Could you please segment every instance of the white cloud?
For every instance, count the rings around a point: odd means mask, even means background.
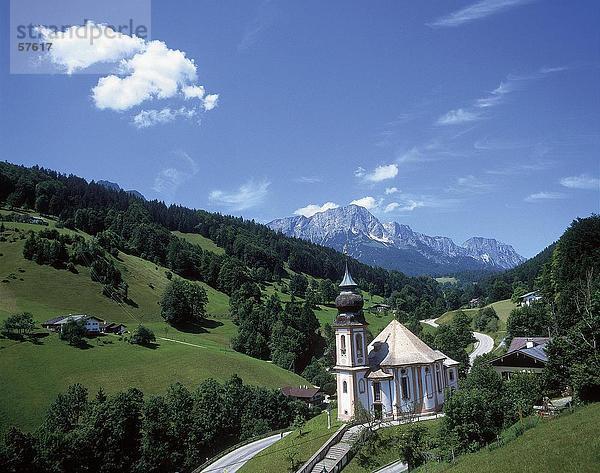
[[[388,195],[394,194],[400,192],[398,188],[396,187],[390,187],[385,189],[385,194]]]
[[[437,125],[454,125],[478,120],[482,117],[479,114],[465,109],[460,108],[455,110],[451,110],[437,120]]]
[[[205,90],[203,86],[199,85],[189,85],[182,88],[182,91],[185,98],[186,99],[196,98],[201,99],[203,98],[205,94]]]
[[[372,171],[367,173],[365,169],[361,167],[357,168],[354,173],[355,176],[364,180],[368,182],[380,182],[385,180],[392,179],[397,176],[398,172],[398,164],[390,164],[388,165],[382,165],[378,166]]]
[[[339,206],[338,204],[331,202],[327,202],[320,206],[315,204],[310,204],[305,207],[295,210],[294,213],[296,215],[302,215],[306,217],[310,217],[316,214],[316,213],[323,212],[327,210],[338,208]]]
[[[426,206],[425,202],[410,199],[405,202],[401,204],[397,202],[392,202],[386,205],[384,211],[385,213],[396,212],[405,212],[412,211],[418,208]]]
[[[218,103],[219,95],[217,94],[211,94],[209,95],[208,95],[204,98],[202,103],[204,110],[208,111],[212,110],[216,107]]]
[[[92,96],[96,105],[100,109],[110,109],[120,111],[134,107],[149,99],[164,99],[176,96],[182,89],[196,80],[196,67],[193,60],[187,58],[183,51],[169,49],[163,41],[151,41],[143,52],[137,53],[130,59],[122,61],[122,70],[126,75],[122,77],[112,75],[100,78],[97,85],[92,89]]]
[[[133,117],[132,124],[138,129],[151,127],[155,125],[167,123],[173,121],[178,117],[193,118],[197,113],[195,109],[190,109],[183,107],[176,109],[172,109],[167,107],[160,110],[154,109],[146,110],[142,110]]]
[[[582,174],[578,176],[573,176],[565,177],[560,180],[560,184],[565,187],[575,189],[589,189],[600,190],[600,179],[590,176]]]
[[[241,186],[235,191],[228,192],[220,190],[214,190],[209,195],[209,200],[224,207],[239,211],[248,209],[262,204],[268,193],[268,189],[270,185],[269,181],[264,180],[257,182],[251,180]]]
[[[350,205],[355,205],[363,207],[367,209],[368,210],[372,210],[378,208],[381,203],[381,201],[377,201],[374,197],[370,196],[367,196],[362,198],[354,200],[350,202]]]
[[[531,2],[532,0],[482,0],[436,20],[429,26],[436,27],[455,27],[476,20],[490,16],[504,10]]]
[[[535,193],[528,196],[524,199],[527,202],[539,202],[547,200],[559,200],[568,197],[564,194],[555,192],[547,192],[543,191],[541,192]]]
[[[97,63],[115,63],[138,52],[142,51],[145,47],[145,41],[137,36],[130,36],[116,32],[106,25],[88,22],[84,25],[73,26],[63,31],[54,31],[45,27],[39,27],[38,30],[45,42],[52,42],[52,48],[47,52],[51,62],[65,70],[68,75]]]

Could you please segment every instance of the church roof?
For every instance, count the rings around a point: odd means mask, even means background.
[[[432,349],[403,325],[396,320],[392,320],[388,325],[369,345],[369,364],[372,366],[401,366],[415,364],[427,364],[447,358],[445,355]]]
[[[345,273],[342,281],[339,285],[339,287],[344,288],[356,288],[358,285],[355,283],[350,274],[347,264],[346,263]]]

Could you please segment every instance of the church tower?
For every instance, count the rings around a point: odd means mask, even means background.
[[[342,281],[339,286],[341,291],[335,301],[338,313],[334,323],[336,342],[336,364],[334,368],[337,380],[338,406],[338,419],[348,422],[354,415],[359,401],[364,407],[368,406],[367,382],[365,378],[368,368],[368,359],[366,331],[368,325],[364,318],[363,309],[364,300],[358,292],[358,286],[353,280],[346,265],[345,273]]]

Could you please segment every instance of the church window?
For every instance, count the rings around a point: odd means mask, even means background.
[[[449,381],[452,382],[454,381],[454,370],[452,369],[451,368],[448,372],[449,377]]]
[[[347,393],[347,388],[348,390],[347,383],[346,381],[343,381],[343,385],[342,389],[343,393]]]
[[[359,382],[359,391],[360,393],[364,393],[365,391],[365,383],[364,379],[360,379]]]
[[[404,368],[401,372],[401,381],[402,399],[409,399],[410,397],[409,379],[405,369],[404,371]]]
[[[374,397],[374,401],[381,401],[381,392],[380,383],[378,382],[374,382],[373,385]]]
[[[425,367],[425,385],[426,389],[427,397],[430,398],[433,396],[432,385],[432,376],[429,367]]]
[[[363,338],[361,334],[360,333],[356,335],[356,340],[357,356],[362,358],[363,354]]]
[[[438,392],[442,392],[442,386],[440,374],[440,370],[439,365],[436,365],[436,379],[438,390]]]
[[[343,355],[347,354],[346,353],[346,339],[345,335],[341,335],[340,339],[341,353]]]

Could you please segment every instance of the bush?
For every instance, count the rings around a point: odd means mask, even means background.
[[[155,342],[156,338],[152,330],[143,326],[144,325],[139,325],[133,332],[130,339],[130,343],[135,344],[146,346],[150,345],[151,343]]]

